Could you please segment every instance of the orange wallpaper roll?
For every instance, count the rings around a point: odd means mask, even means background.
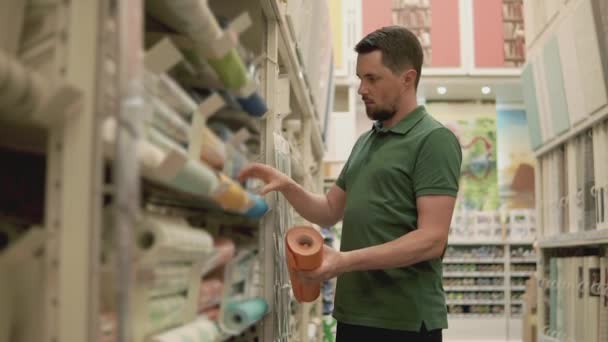
[[[297,226],[288,230],[285,238],[287,262],[292,286],[296,299],[300,302],[312,302],[320,295],[320,284],[306,285],[300,283],[296,276],[296,271],[308,271],[316,269],[321,265],[323,256],[322,254],[324,241],[320,233],[311,227],[305,226]]]

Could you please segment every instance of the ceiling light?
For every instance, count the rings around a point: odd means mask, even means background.
[[[488,86],[483,86],[481,89],[482,94],[487,95],[491,93],[491,88]]]
[[[443,95],[447,93],[447,88],[443,86],[439,86],[438,88],[437,86],[437,93],[441,95]]]

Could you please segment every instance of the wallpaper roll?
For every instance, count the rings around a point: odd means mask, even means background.
[[[186,152],[185,148],[174,140],[169,137],[157,128],[153,127],[146,127],[146,136],[150,142],[159,147],[165,152],[172,150],[176,150],[185,154]]]
[[[316,269],[321,265],[323,256],[323,238],[320,233],[311,227],[305,226],[297,226],[288,230],[285,237],[287,262],[293,291],[298,302],[312,302],[320,295],[320,284],[306,285],[300,283],[296,276],[296,271],[310,271]]]
[[[175,296],[167,297],[157,299],[153,299],[148,302],[148,320],[147,331],[152,332],[162,330],[175,325],[179,324],[183,317],[183,310],[186,304],[186,297],[179,295]]]
[[[260,196],[248,192],[248,196],[251,203],[249,209],[245,212],[245,216],[253,218],[258,218],[263,216],[269,209],[267,204],[264,199]]]
[[[209,127],[205,126],[199,133],[202,134],[202,143],[200,155],[201,160],[205,162],[217,171],[221,171],[224,169],[224,165],[226,157],[226,148],[224,144],[215,134]]]
[[[220,303],[222,294],[224,287],[224,282],[218,279],[209,279],[207,280],[203,280],[200,285],[199,290],[198,311],[202,312],[212,307],[216,306]]]
[[[193,322],[161,334],[155,336],[150,339],[151,342],[212,342],[218,341],[220,337],[220,333],[216,324],[205,318],[199,318]]]
[[[245,155],[229,142],[235,136],[228,126],[218,122],[213,122],[208,127],[216,134],[219,139],[225,143],[224,147],[225,155],[223,169],[222,171],[230,178],[236,179],[241,170],[247,165],[248,161]]]
[[[215,201],[226,210],[229,210],[241,213],[248,210],[250,206],[249,196],[245,190],[237,183],[223,174],[219,174],[220,180],[220,185],[217,191],[211,196]]]
[[[247,192],[237,183],[223,174],[219,174],[220,180],[220,185],[217,191],[212,196],[215,202],[217,203],[226,210],[242,214],[252,218],[257,218],[263,216],[268,210],[267,203],[259,196]]]
[[[202,315],[208,319],[212,321],[217,322],[219,318],[220,312],[221,311],[219,306],[215,306],[215,307],[210,308],[203,311],[201,314]]]
[[[215,71],[220,79],[229,90],[237,90],[243,87],[247,84],[248,80],[247,72],[244,64],[234,47],[230,52],[220,59],[214,59],[212,58],[208,59],[208,63]]]
[[[190,193],[202,196],[207,196],[218,189],[220,183],[219,179],[215,172],[210,168],[193,159],[188,159],[183,169],[179,171],[175,178],[168,183],[183,192]],[[175,150],[184,154],[187,154],[184,148],[180,146],[157,130],[152,129],[148,131],[148,137],[152,143],[156,145],[165,151]]]
[[[226,153],[226,157],[224,165],[223,172],[231,178],[236,179],[241,171],[248,163],[247,158],[231,144],[226,144],[225,147]]]
[[[218,253],[217,258],[214,263],[213,268],[223,267],[224,266],[233,259],[236,253],[236,247],[234,241],[230,239],[226,238],[219,238],[214,241],[214,245]]]
[[[190,119],[192,115],[197,109],[197,105],[187,92],[169,76],[165,74],[160,74],[157,90],[157,94],[160,99],[180,114],[183,118]]]
[[[261,117],[269,110],[264,100],[257,91],[253,93],[248,97],[244,98],[238,98],[237,101],[246,112],[252,116],[257,117]]]
[[[0,51],[0,113],[4,116],[8,116],[14,118],[20,118],[21,115],[30,115],[39,109],[43,102],[45,97],[45,89],[43,79],[36,73],[28,70],[13,58]]]
[[[177,263],[175,264],[164,264],[157,266],[154,270],[154,277],[150,285],[148,292],[148,296],[154,296],[173,295],[186,292],[190,284],[190,279],[192,271],[191,265],[186,263],[182,264]]]
[[[183,118],[161,100],[156,97],[150,97],[153,108],[153,114],[150,120],[151,125],[181,144],[187,144],[188,142],[190,126],[185,122]]]
[[[198,6],[189,8],[194,12],[189,12],[184,6],[178,11],[187,23],[186,29],[193,40],[197,43],[196,50],[201,55],[205,55],[209,45],[213,43],[224,34],[217,20],[208,6],[207,1],[197,1],[195,0],[191,2],[197,3]],[[218,59],[212,58],[208,59],[209,64],[215,71],[220,79],[226,87],[232,90],[236,90],[246,85],[248,80],[246,68],[236,49],[232,48],[226,55]],[[173,5],[173,9],[177,9],[177,5]],[[183,1],[184,5],[187,2]]]
[[[195,160],[188,160],[184,167],[170,183],[178,189],[184,192],[191,193],[202,196],[207,196],[219,187],[220,183],[217,175],[208,167]]]
[[[178,27],[173,27],[176,29],[188,34],[194,41],[202,45],[210,43],[222,36],[223,32],[218,22],[210,9],[206,0],[178,0],[166,3],[170,8],[181,20]]]
[[[210,234],[203,230],[191,228],[185,224],[164,218],[148,215],[144,219],[139,228],[137,234],[137,248],[140,253],[146,255],[154,255],[160,257],[163,261],[200,259],[203,256],[210,255],[213,251],[213,240]]]
[[[154,0],[146,3],[148,11],[155,17],[167,25],[176,30],[189,36],[195,43],[195,49],[198,59],[208,55],[210,46],[216,42],[224,33],[212,12],[208,6],[207,1],[195,0],[182,0],[172,1]],[[226,55],[221,58],[217,59],[210,58],[208,61],[226,87],[233,90],[237,90],[245,85],[248,79],[245,65],[234,47]]]
[[[263,298],[254,298],[252,299],[231,303],[224,309],[221,321],[222,326],[228,333],[237,334],[243,331],[243,330],[259,321],[268,311],[268,304]]]

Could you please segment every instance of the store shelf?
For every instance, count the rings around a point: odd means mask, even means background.
[[[444,286],[444,290],[446,291],[459,292],[467,292],[488,291],[504,291],[506,287],[502,286]]]
[[[41,126],[30,124],[9,122],[0,119],[0,147],[23,152],[46,153],[48,132],[46,128]]]
[[[524,301],[522,300],[512,300],[511,303],[511,305],[524,305]]]
[[[469,264],[501,264],[505,262],[505,260],[503,259],[481,258],[447,258],[443,260],[444,265],[445,264],[464,264],[462,263]]]
[[[563,144],[567,141],[584,132],[599,123],[608,118],[608,105],[605,105],[591,114],[581,121],[575,126],[570,128],[567,132],[561,135],[552,138],[541,147],[535,151],[536,158],[538,158],[544,155],[548,152],[554,150],[558,146]]]
[[[505,273],[503,272],[444,272],[443,275],[445,277],[504,277]]]
[[[487,314],[467,313],[464,313],[460,314],[448,314],[448,319],[461,319],[459,318],[468,319],[504,319],[504,314]]]
[[[243,227],[257,227],[259,224],[259,219],[247,217],[233,212],[225,211],[208,197],[198,196],[174,190],[156,182],[144,179],[142,185],[142,200],[148,207],[161,206],[164,208],[171,208],[174,213],[178,213],[182,216],[188,217],[194,219],[205,216],[210,216],[217,220],[230,225],[239,225]]]
[[[446,304],[449,305],[505,305],[505,300],[446,300]]]
[[[560,342],[560,340],[556,338],[552,337],[542,334],[540,334],[539,337],[539,342]]]
[[[536,264],[538,260],[535,258],[511,258],[510,261],[511,263]]]
[[[534,244],[535,240],[533,239],[529,239],[531,240],[510,240],[506,242],[506,244],[511,245],[530,245]]]
[[[539,238],[539,246],[542,248],[575,247],[578,246],[595,246],[608,244],[608,230],[596,230],[592,231],[562,234],[552,237],[543,237]]]
[[[447,245],[458,246],[471,246],[492,245],[498,246],[506,244],[502,241],[488,241],[478,240],[480,241],[472,240],[449,240]]]
[[[511,287],[511,291],[524,291],[526,290],[526,286],[522,285],[523,286],[513,286]]]
[[[520,272],[511,272],[510,275],[512,277],[528,277],[534,274],[536,272],[534,271],[524,271]]]

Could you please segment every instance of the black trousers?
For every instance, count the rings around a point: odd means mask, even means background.
[[[337,327],[336,342],[357,342],[361,341],[384,342],[442,342],[442,330],[440,329],[429,331],[422,325],[420,332],[386,329],[354,325],[338,322]]]

